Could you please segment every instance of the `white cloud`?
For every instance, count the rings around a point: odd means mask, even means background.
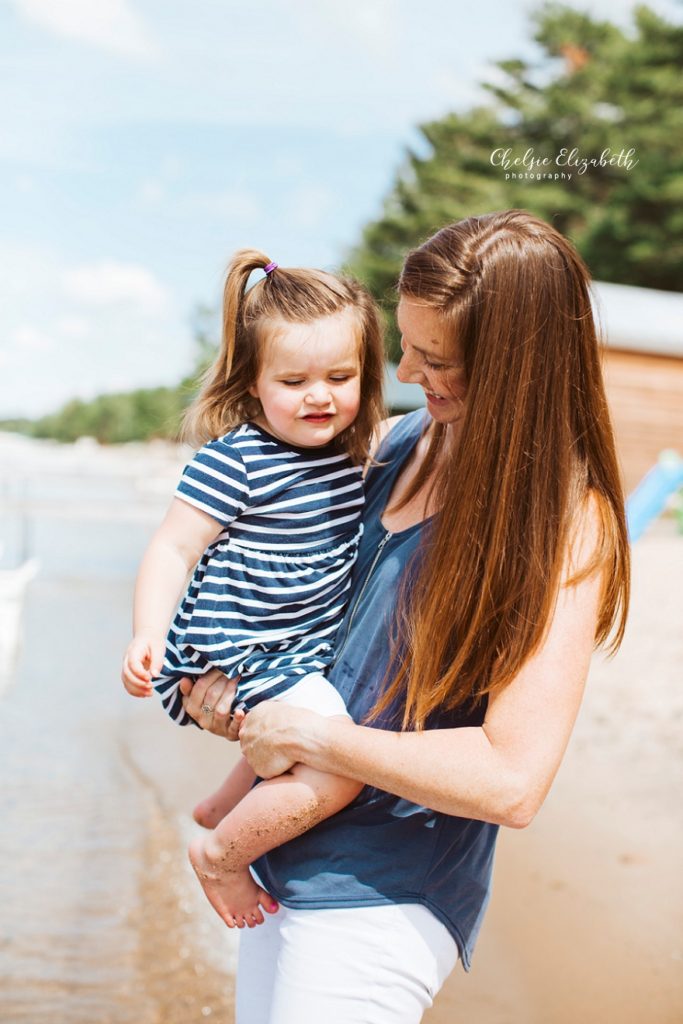
[[[168,309],[171,303],[171,297],[168,291],[149,269],[138,265],[109,262],[67,270],[62,273],[62,283],[65,294],[71,299],[89,306],[104,306],[130,303],[147,313],[156,314]]]
[[[66,315],[57,319],[55,326],[56,331],[61,337],[71,340],[81,340],[86,338],[92,334],[92,325],[85,317],[74,315]]]
[[[23,324],[13,330],[9,336],[10,345],[22,349],[26,352],[43,353],[52,350],[55,346],[54,339],[43,331],[30,324]]]
[[[142,19],[126,0],[51,0],[11,0],[19,14],[40,27],[57,35],[81,41],[109,51],[130,57],[148,59],[156,57],[158,49]]]
[[[167,192],[164,184],[160,181],[152,179],[148,179],[141,183],[137,193],[136,198],[143,206],[156,206],[162,203],[167,197]]]

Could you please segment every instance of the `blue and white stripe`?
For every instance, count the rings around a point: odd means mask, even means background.
[[[225,528],[202,556],[169,631],[163,673],[154,683],[170,716],[181,725],[192,723],[182,707],[178,684],[181,676],[198,676],[215,666],[227,675],[241,675],[236,700],[251,707],[292,687],[303,675],[324,671],[330,663],[335,635],[343,616],[362,527],[360,521],[364,498],[361,469],[332,446],[315,449],[292,448],[251,422],[204,446],[187,465],[175,495],[214,518]]]

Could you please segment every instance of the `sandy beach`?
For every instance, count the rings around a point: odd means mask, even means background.
[[[24,504],[42,571],[27,595],[24,649],[14,685],[2,696],[0,763],[6,783],[1,798],[0,900],[4,909],[0,943],[0,1016],[10,1024],[110,1022],[117,1024],[187,1024],[204,1019],[230,1024],[237,935],[224,928],[200,894],[185,857],[192,804],[222,777],[237,750],[196,730],[174,728],[151,702],[129,700],[118,683],[119,658],[128,634],[133,575],[139,554],[177,475],[182,453],[164,448],[104,453],[29,443],[35,484],[23,498],[8,497],[5,517]],[[679,582],[683,577],[683,538],[675,535],[672,522],[658,523],[634,548],[633,606],[625,643],[615,660],[594,659],[581,716],[558,778],[543,810],[527,830],[501,832],[492,900],[469,976],[457,969],[425,1020],[433,1024],[676,1024],[683,1019],[683,831],[679,813],[683,763],[681,666],[683,661]],[[7,475],[26,457],[28,448],[0,445],[0,466]],[[85,481],[87,500],[73,498],[76,480]],[[49,484],[49,477],[65,482],[61,496]]]

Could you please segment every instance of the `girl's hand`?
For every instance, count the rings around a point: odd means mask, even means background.
[[[327,720],[314,712],[275,701],[264,701],[248,713],[240,729],[239,735],[242,751],[250,766],[260,778],[268,779],[283,774],[303,758],[308,736],[312,744],[322,736]]]
[[[132,695],[138,697],[149,697],[152,693],[151,679],[161,674],[165,649],[165,639],[157,638],[140,635],[134,637],[127,649],[124,658],[121,675],[122,680],[127,691]]]
[[[181,679],[180,688],[183,695],[183,706],[187,713],[205,730],[233,741],[238,740],[240,727],[245,717],[245,712],[237,710],[232,717],[230,711],[236,690],[237,680],[228,678],[217,669],[212,669],[194,681],[187,678]]]

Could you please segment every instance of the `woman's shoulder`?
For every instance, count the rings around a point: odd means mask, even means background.
[[[370,456],[374,457],[383,441],[392,429],[403,419],[405,414],[399,414],[388,418],[382,421],[376,428],[372,438],[370,450]]]
[[[609,540],[614,528],[613,519],[610,506],[596,490],[589,488],[573,512],[567,545],[565,550],[562,580],[565,585],[571,585],[579,582],[596,572],[604,571],[608,562]]]
[[[373,436],[370,452],[370,460],[367,464],[364,472],[367,473],[376,458],[380,460],[389,455],[395,444],[402,443],[407,438],[420,435],[425,428],[427,412],[423,409],[418,409],[409,413],[397,415],[390,417],[379,424]]]

